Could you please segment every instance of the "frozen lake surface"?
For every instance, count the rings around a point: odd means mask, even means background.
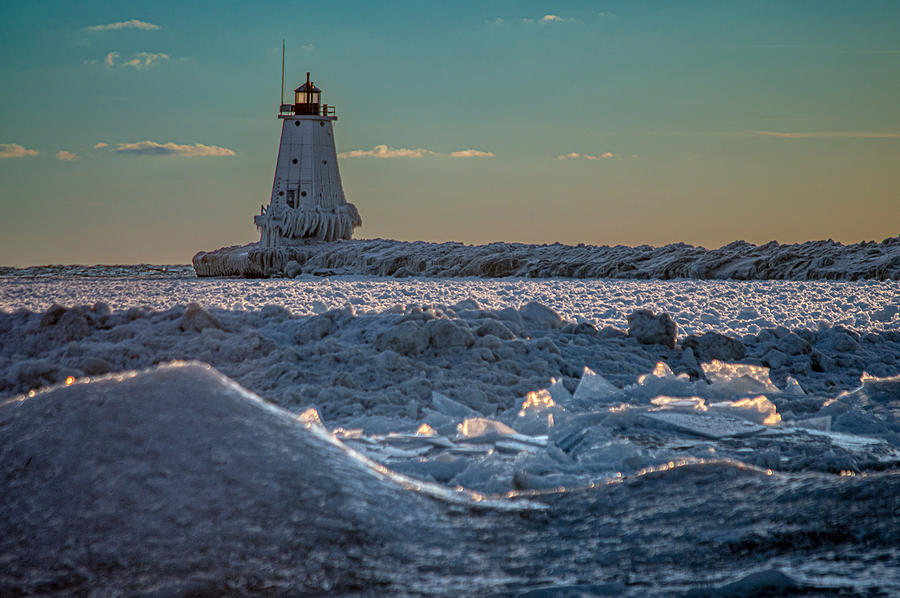
[[[185,271],[147,267],[137,270],[0,277],[0,453],[6,481],[0,504],[0,592],[72,593],[92,588],[125,588],[126,593],[238,592],[248,594],[347,593],[413,595],[753,595],[768,591],[884,595],[900,593],[900,421],[900,281],[778,282],[342,277],[253,280],[191,278]]]

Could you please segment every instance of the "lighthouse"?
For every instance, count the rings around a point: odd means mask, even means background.
[[[281,104],[277,118],[283,122],[272,190],[268,206],[263,206],[254,221],[260,232],[260,245],[271,248],[284,245],[286,241],[298,239],[312,239],[327,241],[351,238],[354,229],[362,224],[357,208],[346,200],[342,187],[333,132],[333,122],[337,120],[334,107],[321,103],[322,90],[314,85],[307,72],[307,81],[294,90],[294,104]]]

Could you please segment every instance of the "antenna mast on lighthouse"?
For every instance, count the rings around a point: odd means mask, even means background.
[[[285,41],[283,38],[282,58],[282,62],[281,85],[281,99],[280,104],[284,104],[284,81],[285,59]]]

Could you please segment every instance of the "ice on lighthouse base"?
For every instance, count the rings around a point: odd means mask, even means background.
[[[253,219],[261,234],[260,245],[267,247],[277,247],[284,244],[283,240],[296,239],[313,239],[321,241],[331,241],[351,238],[354,229],[362,224],[361,218],[355,205],[346,203],[333,207],[317,207],[301,206],[296,209],[280,203],[274,203]]]

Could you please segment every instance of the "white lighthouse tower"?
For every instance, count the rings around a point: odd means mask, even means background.
[[[334,107],[320,103],[322,91],[313,84],[307,72],[307,81],[295,90],[294,104],[281,104],[278,118],[284,120],[270,201],[253,220],[261,233],[260,244],[266,247],[277,247],[292,239],[314,239],[325,241],[351,238],[353,230],[362,224],[357,208],[345,199],[339,171],[332,124],[337,118],[334,114]]]

